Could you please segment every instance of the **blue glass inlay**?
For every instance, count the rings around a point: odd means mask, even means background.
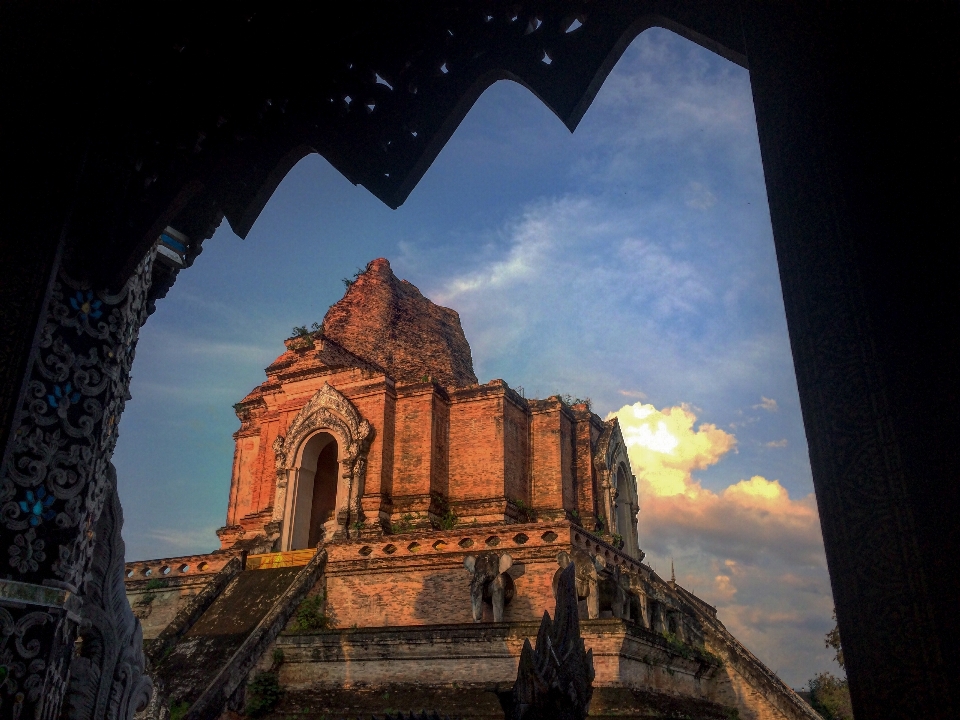
[[[186,246],[171,237],[165,233],[161,233],[161,240],[165,243],[180,251],[181,253],[186,254]]]

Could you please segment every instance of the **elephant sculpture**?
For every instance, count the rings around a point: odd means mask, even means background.
[[[587,619],[599,618],[602,611],[609,610],[613,617],[630,620],[631,597],[629,576],[618,566],[607,566],[603,559],[581,550],[574,550],[572,555],[562,550],[557,556],[558,565],[563,569],[573,562],[576,566],[575,583],[578,599],[585,604],[584,610]],[[559,570],[554,581],[556,586]]]
[[[602,607],[609,606],[613,617],[625,620],[631,620],[631,598],[629,577],[618,565],[608,569],[606,577],[602,578],[598,587],[601,597],[600,602]]]
[[[504,607],[514,596],[515,588],[513,580],[507,572],[513,563],[511,556],[505,553],[484,552],[474,556],[467,556],[463,562],[467,571],[473,575],[470,584],[471,603],[474,622],[478,623],[482,621],[483,601],[489,601],[492,605],[494,622],[502,622]]]
[[[601,561],[591,555],[580,550],[573,550],[573,557],[565,551],[559,552],[557,556],[558,565],[563,569],[573,562],[576,566],[575,583],[578,601],[585,602],[586,618],[591,619],[599,618],[599,593],[598,586],[600,574],[604,567]],[[556,593],[556,587],[560,572],[558,571],[554,579],[554,590]]]

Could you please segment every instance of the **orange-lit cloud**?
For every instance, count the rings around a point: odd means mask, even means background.
[[[727,558],[751,559],[762,553],[772,554],[793,562],[822,563],[823,552],[816,504],[812,495],[794,500],[778,480],[769,480],[759,475],[734,483],[718,492],[704,487],[692,474],[716,464],[726,454],[737,449],[734,435],[709,423],[696,424],[697,415],[689,405],[659,409],[650,404],[636,403],[623,407],[614,414],[619,419],[633,470],[639,480],[641,542],[648,540],[658,544],[696,545]]]
[[[793,499],[780,482],[757,474],[716,489],[706,488],[694,474],[717,464],[738,446],[734,435],[709,423],[697,423],[697,410],[687,405],[660,409],[639,402],[612,413],[619,419],[640,493],[640,542],[651,564],[665,569],[675,560],[678,581],[718,608],[720,620],[772,668],[786,671],[785,679],[798,687],[806,679],[797,668],[802,665],[827,667],[820,639],[829,626],[832,605],[817,510],[813,494]]]
[[[625,407],[614,413],[619,419],[633,470],[641,484],[649,493],[659,497],[685,495],[695,499],[702,491],[698,483],[693,482],[691,472],[714,465],[721,457],[735,448],[736,440],[733,435],[707,422],[694,429],[696,416],[691,407],[686,405],[658,410],[652,405],[639,402]]]

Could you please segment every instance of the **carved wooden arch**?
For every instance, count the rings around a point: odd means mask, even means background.
[[[76,213],[74,272],[105,283],[125,274],[168,223],[190,238],[187,265],[224,216],[238,235],[244,237],[287,172],[306,154],[317,152],[353,183],[360,184],[393,209],[403,203],[484,90],[497,80],[510,79],[526,87],[572,131],[576,127],[620,56],[638,34],[653,26],[665,27],[745,67],[746,57],[737,4],[712,2],[707,14],[696,8],[653,2],[622,3],[617,0],[540,0],[517,5],[494,2],[467,9],[438,2],[378,6],[374,13],[364,6],[312,7],[253,2],[252,6],[213,2],[203,9],[169,6],[102,18],[88,27],[72,29],[101,46],[136,29],[139,40],[128,61],[138,70],[118,77],[109,87],[89,91],[104,99],[116,97],[117,107],[105,101],[97,113],[127,117],[131,97],[142,107],[177,106],[178,114],[140,112],[128,121],[135,126],[119,139],[108,131],[86,163],[87,177],[110,171],[122,184],[123,204],[117,209],[127,222],[119,224],[98,216],[103,205],[100,183],[83,183]],[[222,89],[212,93],[206,83],[209,57],[218,57]],[[109,247],[108,258],[100,251],[95,264],[84,260],[92,250]],[[364,27],[362,36],[342,29]]]
[[[345,506],[337,510],[337,521],[343,533],[348,536],[351,522],[363,521],[360,503],[365,477],[367,453],[373,429],[347,397],[328,384],[324,384],[296,416],[288,429],[286,437],[279,435],[273,446],[276,460],[277,482],[273,520],[278,531],[284,525],[287,500],[287,490],[291,474],[299,465],[307,441],[321,431],[330,432],[337,440],[340,447],[340,478],[347,483],[347,498]]]
[[[587,77],[618,26],[656,12],[687,29],[687,37],[715,50],[747,51],[788,319],[822,523],[858,717],[955,717],[957,698],[944,690],[958,673],[957,564],[955,522],[957,502],[949,478],[956,477],[956,413],[926,413],[936,419],[917,423],[918,412],[956,396],[956,346],[909,332],[891,318],[889,309],[955,320],[956,305],[941,242],[920,243],[905,256],[902,237],[950,237],[950,208],[949,152],[954,137],[949,98],[955,96],[953,5],[932,3],[921,12],[866,13],[842,3],[779,4],[697,0],[687,2],[586,0],[550,4],[554,13],[585,12],[576,61]],[[431,57],[427,40],[464,46],[464,23],[447,23],[453,15],[493,17],[501,27],[511,2],[396,4],[396,18],[362,4],[315,5],[321,21],[288,22],[292,4],[214,2],[198,4],[141,4],[125,13],[99,2],[70,13],[50,12],[47,3],[2,3],[6,30],[19,42],[1,43],[8,65],[30,71],[6,85],[14,130],[6,134],[9,174],[18,178],[4,226],[14,249],[3,255],[8,274],[3,316],[5,362],[0,363],[0,447],[17,434],[31,369],[40,359],[34,343],[36,317],[46,318],[47,286],[60,264],[59,238],[64,238],[78,278],[95,292],[114,290],[147,247],[168,221],[192,238],[188,265],[223,214],[247,220],[278,172],[276,137],[310,127],[294,106],[311,98],[283,92],[347,73],[369,83],[370,56]],[[354,182],[389,171],[375,156],[388,157],[375,125],[390,109],[379,102],[364,133],[329,132],[330,161]],[[541,2],[523,3],[512,44],[493,34],[475,60],[489,62],[491,48],[529,60],[554,24]],[[19,538],[46,577],[84,576],[87,551],[60,558],[48,522]],[[899,103],[889,103],[889,81],[899,75],[916,79]],[[888,157],[882,150],[893,136],[927,144]],[[278,45],[324,53],[314,62],[296,62],[276,49]],[[419,107],[443,109],[455,92],[433,96],[420,86]],[[535,89],[540,98],[576,84],[554,75]],[[45,716],[56,716],[61,691],[44,685]],[[77,118],[77,132],[55,133],[52,118]],[[91,464],[89,454],[68,453],[71,474]],[[563,69],[564,55],[552,48],[546,73]],[[343,117],[355,123],[368,110],[357,102]],[[154,274],[152,298],[164,295],[167,282]],[[423,126],[417,136],[432,147],[442,143]],[[937,662],[942,650],[949,653],[949,673]],[[95,454],[98,477],[109,455]],[[444,78],[461,76],[456,58]],[[22,716],[32,715],[35,700],[28,697]],[[889,277],[922,278],[922,282],[889,282]],[[103,493],[79,474],[95,499]],[[544,22],[531,34],[529,18]],[[355,89],[336,77],[336,89]],[[102,418],[115,426],[119,411]],[[929,367],[911,364],[928,357]]]

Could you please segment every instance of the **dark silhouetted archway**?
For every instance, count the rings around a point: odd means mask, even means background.
[[[529,88],[573,130],[626,45],[645,27],[664,26],[749,68],[776,248],[819,509],[857,718],[956,718],[960,688],[960,469],[958,391],[960,306],[957,294],[958,9],[951,1],[914,4],[765,3],[754,0],[598,0],[577,2],[290,5],[273,2],[68,3],[11,1],[0,7],[0,163],[6,180],[0,219],[0,431],[5,583],[0,599],[14,624],[35,611],[36,665],[18,711],[26,718],[41,702],[52,717],[65,691],[84,575],[94,548],[93,529],[110,487],[107,472],[139,325],[223,218],[243,237],[288,169],[307,152],[319,152],[351,181],[362,184],[393,208],[402,203],[483,89],[497,78],[512,78]],[[184,240],[179,262],[168,255],[154,263],[150,249],[167,227]],[[30,519],[19,509],[21,496],[44,486],[54,498]],[[0,712],[10,714],[15,703],[5,696]]]

